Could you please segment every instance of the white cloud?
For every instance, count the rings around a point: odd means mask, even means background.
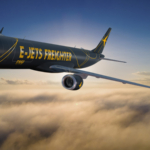
[[[91,149],[96,149],[94,150],[105,149],[110,150],[114,149],[118,150],[123,149],[131,149],[144,150],[150,146],[149,142],[150,138],[149,129],[150,131],[150,123],[149,119],[150,115],[150,104],[149,99],[150,95],[149,90],[132,89],[126,90],[101,90],[99,88],[95,89],[78,91],[73,91],[69,92],[65,90],[62,91],[58,89],[54,90],[49,90],[52,92],[42,93],[37,92],[35,96],[31,90],[30,92],[24,91],[19,93],[18,91],[11,93],[0,93],[0,150],[12,149],[33,150],[54,149],[52,150],[59,149],[73,150],[80,149],[84,150]]]
[[[133,73],[136,75],[149,76],[150,76],[150,72],[146,71],[142,71],[144,72],[139,72]]]
[[[16,85],[46,85],[53,84],[57,84],[57,82],[47,81],[32,81],[28,80],[14,79],[9,79],[1,78],[1,80],[3,84]]]

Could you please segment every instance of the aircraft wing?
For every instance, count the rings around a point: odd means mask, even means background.
[[[150,88],[150,86],[148,86],[132,82],[124,80],[111,77],[99,74],[89,72],[85,71],[72,68],[58,65],[53,65],[49,67],[52,69],[57,69],[55,70],[60,69],[65,71],[63,72],[71,72],[79,75],[84,79],[88,76],[93,76],[97,78],[101,78],[114,81],[120,82],[124,84],[129,84],[143,87]]]

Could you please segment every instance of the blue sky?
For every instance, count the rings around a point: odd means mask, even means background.
[[[107,58],[111,58],[128,61],[127,65],[118,63],[102,61],[95,65],[84,70],[86,70],[121,78],[131,80],[139,78],[132,73],[145,71],[150,73],[150,41],[150,16],[149,18],[150,11],[149,7],[150,5],[150,1],[146,0],[143,1],[135,0],[130,1],[108,0],[103,1],[99,0],[78,0],[74,1],[64,0],[58,0],[52,1],[44,0],[20,1],[16,0],[12,1],[9,0],[1,2],[0,11],[0,27],[5,27],[3,35],[27,39],[63,45],[81,47],[91,50],[98,44],[103,35],[110,26],[112,30],[109,38],[103,53]],[[36,80],[43,77],[48,80],[50,77],[55,78],[62,77],[62,75],[53,75],[31,71],[27,71],[19,70],[14,72],[13,70],[0,70],[0,77],[26,79],[30,79],[34,78]],[[30,76],[25,76],[26,72],[30,73]]]
[[[42,0],[22,1],[15,0],[13,1],[8,0],[1,2],[1,7],[0,11],[1,15],[1,24],[8,28],[6,33],[8,32],[9,34],[13,33],[12,28],[16,30],[15,33],[19,33],[23,30],[28,30],[33,27],[56,22],[62,23],[66,20],[72,19],[78,22],[79,21],[87,25],[86,27],[105,27],[110,26],[113,28],[117,28],[118,32],[120,29],[121,31],[134,33],[136,35],[142,34],[148,36],[150,32],[145,28],[148,28],[150,24],[149,16],[149,12],[150,1],[146,0],[142,1],[137,0],[129,1],[130,0],[125,1],[113,0],[115,1],[108,0],[104,1],[84,0],[69,1],[67,0],[59,1],[61,0],[50,1],[46,0],[40,1]],[[139,33],[136,31],[139,30]]]
[[[30,70],[22,70],[0,69],[0,150],[13,149],[29,150],[58,149],[70,149],[74,150],[79,149],[101,149],[112,150],[129,149],[144,150],[150,148],[150,94],[149,89],[130,85],[126,85],[110,81],[89,77],[84,82],[84,86],[79,91],[71,91],[64,89],[61,85],[61,81],[65,73],[54,74],[46,73]],[[103,52],[106,58],[116,59],[126,61],[126,64],[107,61],[101,61],[94,65],[83,70],[85,70],[105,75],[150,85],[150,0],[107,0],[103,1],[99,0],[38,0],[0,0],[0,28],[4,26],[3,34],[7,36],[22,38],[44,42],[88,49],[90,50],[96,47],[108,28],[111,27],[112,29],[105,48]]]

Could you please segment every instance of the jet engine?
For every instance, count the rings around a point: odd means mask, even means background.
[[[81,77],[78,75],[67,75],[63,77],[62,82],[63,87],[69,90],[77,90],[81,88],[83,84],[83,80],[82,77]]]

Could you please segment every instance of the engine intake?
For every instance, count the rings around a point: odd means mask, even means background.
[[[63,77],[62,82],[63,87],[69,90],[77,90],[81,88],[83,84],[83,79],[78,75],[67,75]]]

